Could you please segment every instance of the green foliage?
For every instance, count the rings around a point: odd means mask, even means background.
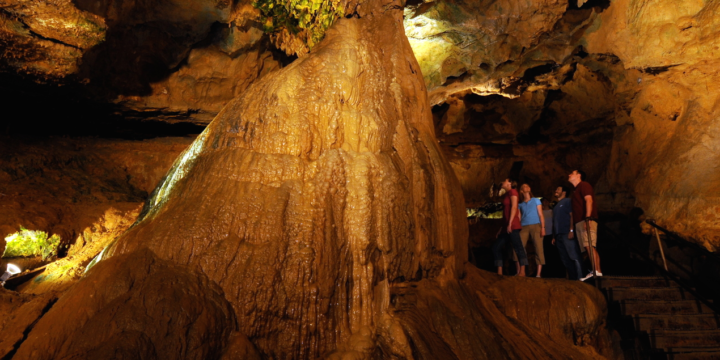
[[[480,207],[472,208],[466,208],[467,219],[498,219],[503,217],[502,209],[502,202],[495,203],[493,202],[489,202],[484,205]]]
[[[52,235],[50,238],[46,232],[40,231],[29,230],[21,226],[19,231],[6,237],[6,247],[2,257],[36,256],[40,255],[44,261],[53,256],[57,255],[57,249],[61,239],[58,235]]]
[[[263,18],[265,32],[273,32],[285,28],[295,35],[299,35],[307,44],[310,49],[322,40],[326,31],[336,20],[344,15],[344,10],[341,0],[255,0],[252,5],[260,10]]]

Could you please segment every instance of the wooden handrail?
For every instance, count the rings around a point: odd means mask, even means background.
[[[673,239],[677,242],[681,244],[695,249],[710,257],[720,260],[720,254],[715,253],[711,252],[704,247],[696,243],[692,242],[673,232],[659,225],[652,219],[648,219],[644,221],[656,229],[661,231],[667,236]]]
[[[717,313],[720,313],[720,308],[714,303],[698,293],[693,287],[684,280],[670,271],[665,269],[658,264],[645,253],[626,241],[622,241],[621,237],[604,225],[598,224],[603,230],[614,238],[617,243],[638,255],[657,269],[664,276],[672,280],[683,288],[689,293],[693,295],[696,299]]]

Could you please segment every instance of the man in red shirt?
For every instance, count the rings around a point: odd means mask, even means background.
[[[598,276],[602,276],[600,264],[600,258],[596,248],[597,244],[597,222],[598,216],[594,193],[592,185],[585,181],[586,176],[584,172],[580,170],[574,170],[568,177],[568,181],[574,185],[575,189],[571,199],[572,205],[572,216],[574,223],[574,230],[580,243],[594,258],[595,271]],[[592,270],[587,276],[580,280],[584,281],[594,276]],[[586,219],[587,221],[588,229],[586,229]]]

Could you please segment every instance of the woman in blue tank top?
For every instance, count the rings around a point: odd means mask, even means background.
[[[545,263],[543,243],[543,238],[545,235],[545,222],[542,207],[540,200],[534,197],[528,184],[523,184],[520,188],[520,196],[521,200],[518,205],[521,215],[521,224],[522,228],[520,234],[522,244],[527,254],[527,240],[532,237],[535,248],[535,256],[537,267],[536,277],[541,277],[542,267]]]

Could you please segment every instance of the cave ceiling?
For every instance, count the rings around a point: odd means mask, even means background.
[[[717,1],[652,0],[578,1],[451,1],[406,1],[403,11],[403,26],[421,70],[433,111],[436,137],[459,178],[468,206],[488,201],[488,188],[507,172],[536,185],[538,192],[547,194],[571,168],[584,167],[600,191],[605,210],[625,212],[638,205],[656,217],[701,224],[707,229],[720,215],[706,209],[704,200],[697,200],[700,188],[714,185],[718,174],[704,165],[717,161],[717,76],[720,20]],[[114,127],[126,120],[155,120],[206,126],[230,100],[244,93],[253,83],[307,55],[310,46],[288,31],[268,34],[266,18],[248,1],[136,1],[4,0],[0,5],[0,90],[7,106],[26,107],[31,128],[61,128],[67,123],[89,124],[114,119]],[[715,238],[713,230],[697,230],[699,226],[677,225],[676,229],[700,238]],[[702,184],[688,188],[677,185],[679,178],[697,176]],[[361,2],[344,1],[345,12],[363,14]],[[5,131],[20,126],[14,117],[3,117]],[[669,174],[663,180],[655,174]]]

